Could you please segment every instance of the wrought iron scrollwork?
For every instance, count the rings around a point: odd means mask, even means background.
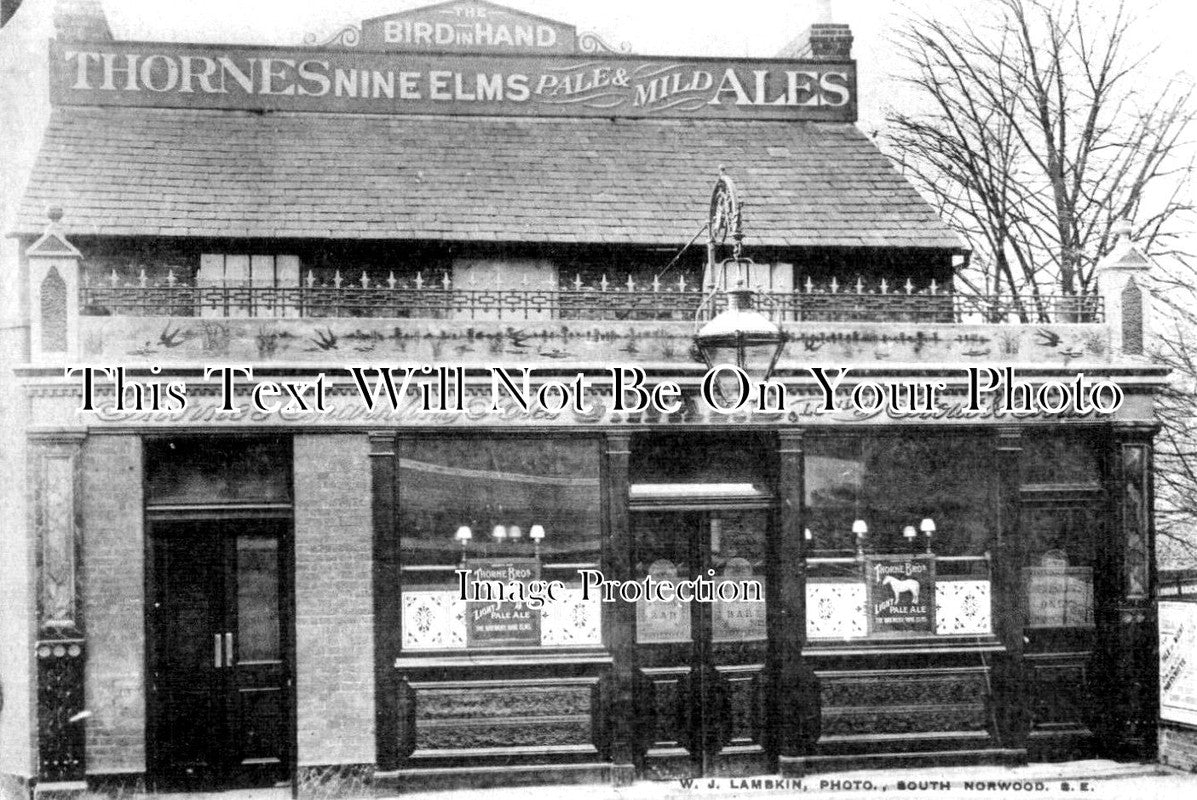
[[[721,166],[720,173],[711,196],[708,225],[709,242],[723,244],[730,234],[735,250],[733,257],[739,258],[741,242],[743,237],[741,207],[734,183]]]
[[[632,52],[630,43],[626,42],[621,43],[618,48],[613,47],[604,40],[598,34],[591,32],[586,32],[579,35],[578,42],[578,47],[583,53],[594,54],[606,53],[629,54]]]
[[[361,28],[355,25],[348,25],[324,41],[320,41],[318,36],[314,33],[309,33],[304,36],[304,42],[305,46],[322,47],[332,47],[336,46],[350,48],[355,48],[359,46],[361,41]]]

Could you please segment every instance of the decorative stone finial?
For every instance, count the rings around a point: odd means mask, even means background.
[[[1109,251],[1098,263],[1096,273],[1098,292],[1104,300],[1105,320],[1111,332],[1111,343],[1117,351],[1127,355],[1142,355],[1144,351],[1145,325],[1149,307],[1145,293],[1153,261],[1132,240],[1132,225],[1129,219],[1123,217],[1114,221],[1110,229],[1115,239]]]
[[[64,215],[63,208],[56,206],[47,207],[47,216],[52,223],[56,224],[60,222]]]

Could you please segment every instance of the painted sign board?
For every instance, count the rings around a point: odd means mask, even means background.
[[[1197,602],[1176,600],[1160,600],[1158,611],[1160,670],[1160,717],[1165,720],[1197,726]]]
[[[856,77],[854,61],[744,60],[596,55],[537,55],[409,53],[132,43],[50,43],[51,98],[58,105],[74,105],[375,114],[643,117],[848,121],[855,120]]]
[[[541,610],[531,608],[524,602],[502,600],[498,601],[471,601],[467,603],[466,618],[466,639],[468,647],[509,646],[539,646],[541,642]],[[540,562],[536,559],[507,558],[503,559],[467,559],[464,567],[472,571],[470,578],[474,582],[490,581],[508,585],[515,583],[527,584],[540,579]]]
[[[453,0],[447,2],[363,20],[361,42],[363,49],[380,51],[443,52],[572,53],[577,49],[576,27],[481,0]]]
[[[866,562],[866,573],[869,590],[869,620],[870,636],[897,636],[934,633],[934,579],[933,556],[870,556]]]

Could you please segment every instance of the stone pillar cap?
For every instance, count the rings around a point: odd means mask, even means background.
[[[1115,270],[1127,270],[1146,271],[1152,267],[1153,262],[1134,241],[1132,237],[1132,225],[1128,219],[1122,218],[1114,223],[1111,229],[1117,238],[1112,249],[1098,264],[1098,271]]]
[[[82,259],[82,253],[71,244],[64,234],[61,223],[64,215],[63,209],[59,207],[49,207],[47,211],[48,223],[44,232],[26,251],[26,256],[70,257]]]

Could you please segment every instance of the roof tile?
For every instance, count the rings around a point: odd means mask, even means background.
[[[114,235],[311,236],[346,238],[577,242],[676,245],[688,241],[704,220],[717,165],[726,165],[742,196],[747,241],[753,246],[906,246],[960,250],[964,245],[860,131],[846,124],[696,120],[519,119],[470,117],[370,116],[60,107],[53,112],[18,221],[17,233],[40,233],[47,205],[63,207],[65,231]]]

